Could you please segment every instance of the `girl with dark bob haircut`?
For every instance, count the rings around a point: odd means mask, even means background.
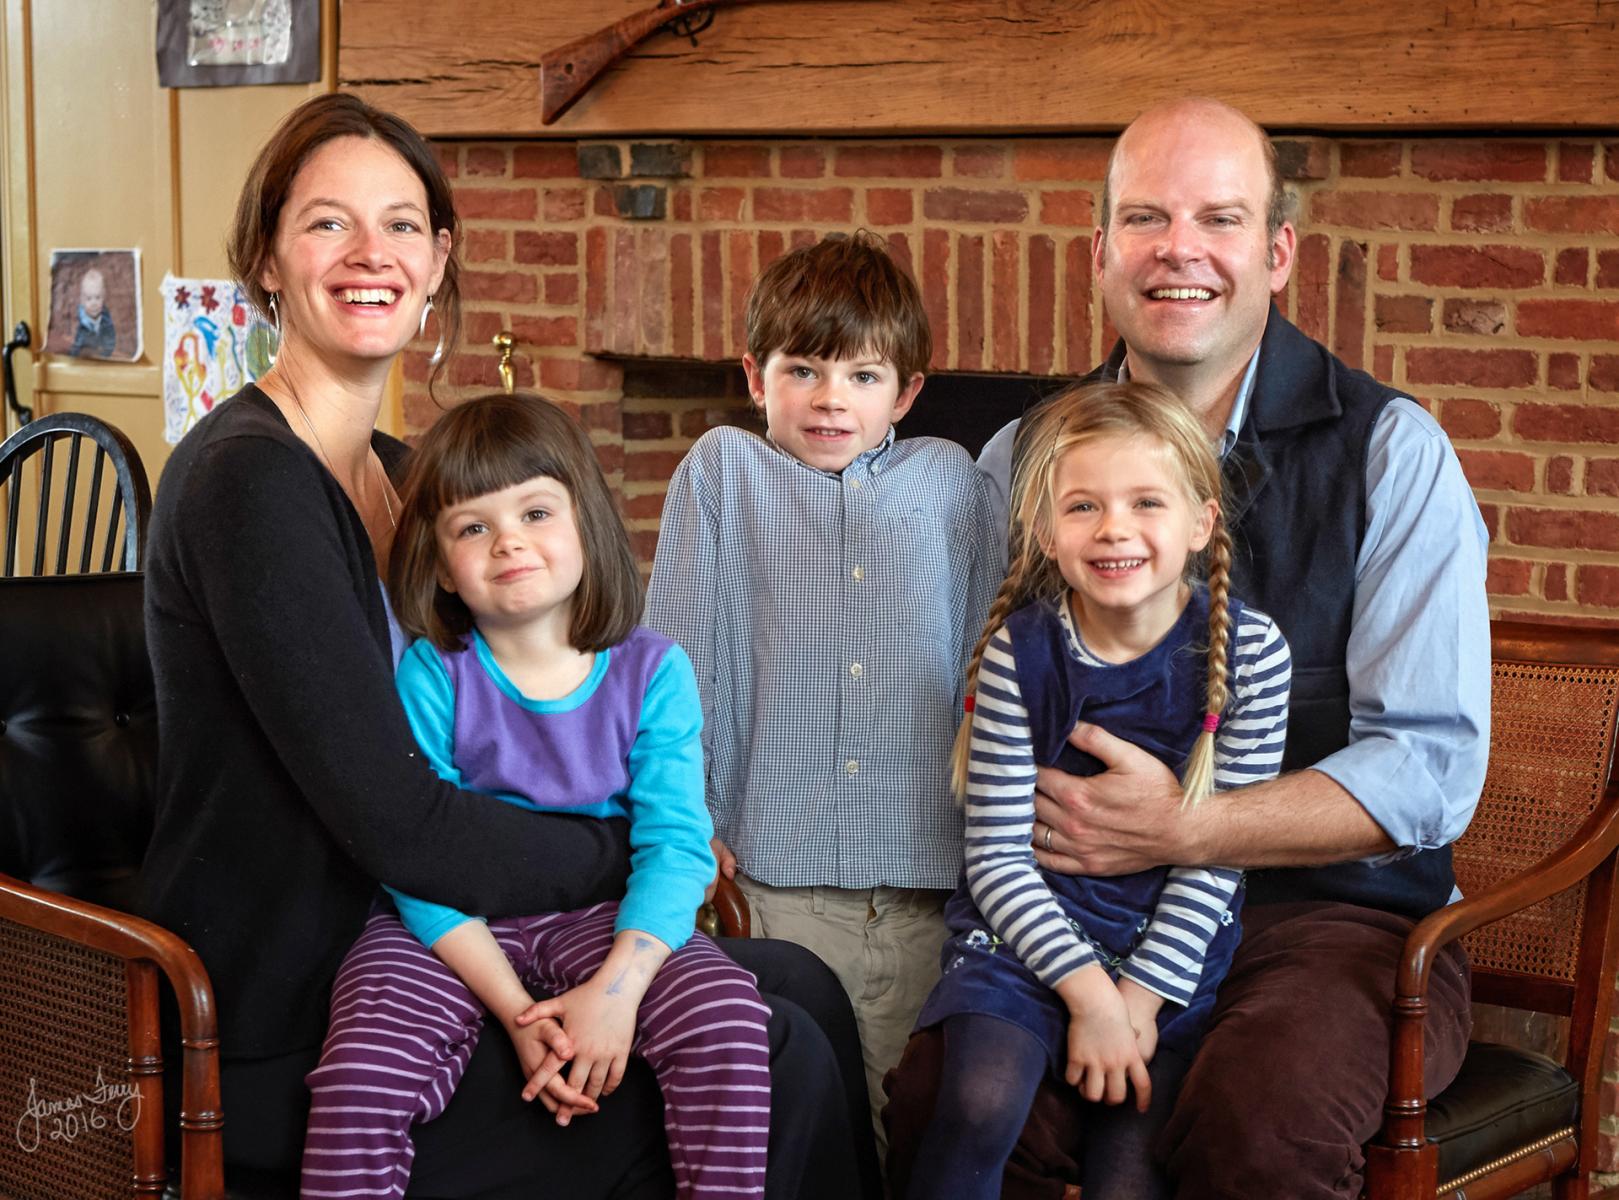
[[[295,1195],[311,1093],[304,1080],[319,1058],[338,964],[382,900],[381,884],[485,917],[568,911],[623,897],[632,854],[626,821],[529,811],[441,780],[420,752],[394,686],[394,669],[405,644],[382,589],[394,556],[408,448],[375,428],[397,357],[436,314],[443,347],[452,350],[459,322],[458,217],[434,150],[405,122],[344,93],[302,103],[273,134],[249,172],[230,239],[232,270],[281,331],[273,368],[200,420],[168,459],[148,533],[145,590],[148,643],[156,684],[160,743],[155,826],[140,880],[141,912],[189,941],[209,971],[220,1018],[224,1158],[233,1189]],[[522,1102],[525,1079],[512,1048],[486,1036],[470,1056],[454,1099],[439,1119],[413,1127],[412,1194],[443,1197],[670,1196],[674,1189],[653,1075],[634,1061],[615,1095],[563,1132],[543,1107]],[[864,1106],[852,1017],[831,974],[796,948],[749,941],[725,949],[757,978],[770,1006],[771,1077],[795,1082],[774,1092],[767,1193],[773,1196],[855,1194],[874,1180],[849,1115]]]
[[[538,396],[495,394],[464,403],[444,414],[418,445],[402,491],[403,502],[390,579],[390,591],[401,626],[445,651],[461,651],[474,622],[465,600],[444,588],[435,527],[435,515],[461,502],[544,476],[564,484],[572,498],[583,548],[584,574],[573,602],[569,641],[579,651],[603,650],[622,641],[638,621],[643,599],[641,579],[626,533],[592,447],[582,428],[554,405]]]
[[[691,661],[673,641],[639,625],[640,579],[595,454],[581,428],[540,396],[495,394],[450,410],[422,437],[406,483],[392,593],[403,626],[419,636],[397,668],[396,685],[423,753],[443,779],[499,796],[528,811],[628,818],[636,854],[623,898],[585,908],[479,922],[452,907],[393,892],[396,912],[375,912],[338,973],[321,1061],[309,1078],[313,1097],[304,1158],[304,1196],[323,1196],[335,1181],[349,1200],[391,1200],[411,1172],[410,1130],[441,1112],[486,1024],[500,1024],[528,1079],[523,1098],[537,1098],[566,1125],[616,1090],[633,1051],[659,1078],[677,1194],[684,1200],[762,1200],[766,1175],[770,1083],[766,1010],[751,976],[693,926],[706,889],[714,880],[713,827],[706,804],[701,702]],[[557,1048],[546,1021],[560,1021],[571,1048]],[[569,1100],[573,1088],[590,1098],[586,1109]]]

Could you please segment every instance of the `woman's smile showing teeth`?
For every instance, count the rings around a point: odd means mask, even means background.
[[[343,288],[337,290],[337,297],[340,302],[353,305],[374,305],[383,306],[392,304],[397,297],[397,293],[393,288]]]

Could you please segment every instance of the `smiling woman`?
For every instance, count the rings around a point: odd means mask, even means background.
[[[404,469],[407,448],[374,429],[389,369],[433,306],[450,345],[459,325],[457,221],[450,190],[431,149],[410,126],[345,94],[316,97],[292,113],[262,151],[244,187],[229,248],[237,280],[282,328],[275,368],[199,422],[170,458],[152,516],[146,583],[148,637],[158,694],[160,751],[157,822],[140,881],[143,913],[188,939],[209,970],[219,1003],[227,1173],[267,1168],[295,1183],[311,1096],[304,1077],[317,1064],[338,964],[380,901],[380,883],[473,914],[561,913],[624,896],[631,849],[625,822],[528,811],[439,779],[417,746],[393,685],[402,642],[378,577],[389,561],[401,506],[389,476]],[[487,1038],[457,1060],[466,1070],[443,1116],[405,1131],[412,1194],[443,1196],[665,1196],[674,1190],[653,1081],[634,1063],[617,1094],[563,1135],[542,1105],[524,1105],[518,1059],[501,1039]],[[789,1070],[796,1086],[773,1098],[767,1195],[859,1194],[849,1111],[862,1097],[852,1017],[830,973],[796,948],[748,945],[737,956],[767,994],[772,1079]],[[355,1195],[353,1181],[333,1178],[330,1190]],[[781,1005],[768,992],[786,989],[797,1003]],[[401,1194],[403,1174],[381,1194]]]

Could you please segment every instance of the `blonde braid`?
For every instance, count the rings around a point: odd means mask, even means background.
[[[987,647],[1012,613],[1028,602],[1037,586],[1037,577],[1042,574],[1045,560],[1032,537],[1014,536],[1016,557],[989,610],[984,629],[971,656],[967,670],[964,695],[971,701],[975,700],[981,662]],[[971,732],[974,716],[972,704],[968,703],[953,744],[951,782],[952,790],[958,802],[965,798],[970,754]]]
[[[1009,570],[987,614],[985,628],[975,647],[966,672],[964,712],[952,750],[951,787],[958,802],[965,799],[969,769],[971,734],[979,673],[983,656],[990,642],[1012,613],[1040,596],[1059,594],[1062,582],[1058,568],[1042,547],[1042,532],[1050,528],[1051,476],[1055,459],[1055,443],[1062,424],[1061,413],[1045,407],[1027,417],[1019,438],[1026,438],[1014,467],[1010,489]]]
[[[1208,584],[1209,618],[1207,662],[1207,696],[1203,729],[1193,747],[1183,779],[1183,807],[1195,806],[1213,791],[1215,730],[1229,699],[1227,668],[1231,630],[1229,598],[1232,543],[1223,516],[1217,514],[1209,546],[1209,573]]]

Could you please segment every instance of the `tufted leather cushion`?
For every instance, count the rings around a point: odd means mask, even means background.
[[[1574,1079],[1558,1064],[1540,1055],[1491,1043],[1472,1043],[1456,1080],[1429,1104],[1426,1126],[1427,1139],[1439,1145],[1439,1181],[1450,1180],[1577,1122],[1580,1092]]]
[[[157,744],[154,686],[146,650],[142,607],[143,577],[137,573],[0,580],[0,853],[0,872],[84,899],[129,911],[132,907],[135,873],[147,846],[153,822]]]
[[[143,576],[135,573],[0,580],[0,872],[126,912],[132,910],[135,874],[150,837],[154,810],[157,747],[156,706],[143,622]],[[296,1194],[296,1178],[232,1168],[227,1178],[230,1200],[287,1200]]]

